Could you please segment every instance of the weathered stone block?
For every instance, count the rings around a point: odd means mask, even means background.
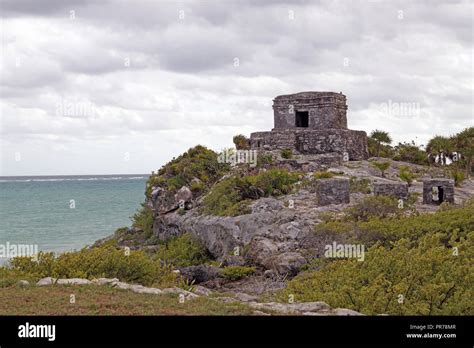
[[[317,205],[323,206],[331,204],[347,204],[350,202],[349,185],[349,179],[345,178],[329,178],[325,179],[321,179],[315,180],[313,185],[314,189],[312,191],[316,193],[316,199]]]
[[[386,195],[396,197],[396,198],[406,200],[408,197],[408,187],[407,183],[401,182],[374,182],[373,187],[374,195]]]
[[[454,180],[448,179],[438,178],[433,179],[429,179],[423,180],[423,204],[440,204],[444,202],[454,203]]]

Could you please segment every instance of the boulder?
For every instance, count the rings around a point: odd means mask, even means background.
[[[108,285],[115,282],[119,282],[120,281],[116,278],[97,278],[99,279],[94,279],[93,278],[92,283],[99,285]]]
[[[344,308],[338,308],[333,311],[333,312],[335,315],[342,316],[363,316],[363,314],[353,310]]]
[[[46,277],[39,280],[36,285],[39,286],[47,286],[52,285],[56,282],[56,278],[48,277]]]
[[[242,256],[228,255],[226,256],[225,256],[222,262],[222,267],[231,266],[244,266],[245,264],[245,260]]]
[[[261,237],[255,237],[249,245],[247,251],[245,255],[246,260],[251,264],[265,265],[271,256],[278,252],[278,248],[277,244],[273,241],[267,238]]]
[[[273,268],[279,274],[286,274],[289,276],[295,276],[299,271],[302,265],[307,263],[306,259],[298,252],[288,252],[277,255],[269,260],[265,264],[268,269]]]
[[[202,264],[202,265],[183,267],[179,269],[181,276],[182,276],[189,281],[193,281],[197,284],[209,281],[218,277],[220,272],[220,268],[210,265]]]
[[[183,186],[178,190],[174,196],[176,205],[177,204],[180,204],[180,202],[186,203],[187,202],[191,202],[193,198],[193,195],[191,191],[187,186]]]
[[[24,286],[28,286],[31,284],[26,280],[19,280],[18,283],[18,285],[24,287]]]
[[[72,278],[70,279],[58,279],[56,283],[56,284],[61,285],[89,285],[93,283],[90,280],[78,278]]]
[[[321,301],[317,301],[313,302],[309,302],[293,303],[289,305],[295,310],[301,312],[313,312],[326,311],[330,310],[330,306],[326,303]]]
[[[198,295],[203,296],[208,296],[212,294],[212,291],[204,286],[198,285],[194,287],[193,292]]]

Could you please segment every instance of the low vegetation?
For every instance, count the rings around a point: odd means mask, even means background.
[[[365,250],[364,262],[354,258],[335,260],[323,258],[315,260],[309,270],[301,274],[289,282],[287,288],[279,293],[278,298],[282,301],[287,301],[289,294],[293,295],[296,301],[326,301],[330,306],[349,308],[368,314],[417,315],[474,315],[474,273],[472,269],[472,259],[474,255],[474,201],[467,202],[461,207],[447,206],[433,214],[409,215],[396,213],[396,200],[390,201],[383,197],[368,197],[357,206],[348,209],[343,217],[326,217],[324,222],[316,226],[315,233],[326,238],[364,246]]]
[[[33,286],[21,287],[14,284],[0,290],[0,314],[5,315],[137,315],[214,315],[218,316],[227,315],[253,315],[254,310],[244,304],[236,302],[224,303],[203,296],[181,304],[178,297],[173,294],[154,295],[134,293],[128,290],[115,289],[105,286],[63,286],[39,287]],[[71,293],[75,295],[75,303],[71,305],[70,300]]]
[[[216,184],[208,194],[204,197],[202,211],[206,214],[222,216],[235,216],[244,214],[250,212],[248,205],[254,200],[261,197],[276,196],[289,193],[293,189],[293,185],[299,180],[299,174],[291,172],[285,169],[271,169],[258,174],[241,177],[234,176],[224,179]]]
[[[190,233],[186,233],[178,237],[175,237],[159,247],[158,251],[153,256],[166,264],[183,267],[186,266],[196,265],[204,263],[210,259],[209,253],[199,240]]]
[[[198,145],[164,165],[157,173],[152,173],[147,182],[146,196],[149,197],[153,186],[161,187],[171,192],[177,191],[184,185],[190,186],[194,183],[201,183],[202,188],[208,188],[214,183],[225,173],[230,169],[229,164],[223,163],[219,163],[217,153],[203,146]]]
[[[390,248],[377,243],[367,251],[363,263],[354,258],[329,262],[326,266],[319,270],[305,273],[290,281],[287,288],[280,295],[280,300],[286,301],[291,293],[296,301],[324,301],[333,307],[349,308],[366,314],[417,315],[474,315],[474,278],[472,270],[472,257],[474,257],[474,231],[464,237],[456,238],[445,233],[436,233],[423,236],[415,246],[409,239],[399,239]]]
[[[110,243],[94,248],[85,248],[79,251],[63,253],[57,256],[52,253],[39,252],[35,261],[32,257],[16,257],[11,260],[9,269],[3,271],[27,275],[34,280],[50,276],[56,278],[82,278],[91,279],[103,277],[110,278],[117,278],[123,281],[145,285],[164,286],[175,286],[179,285],[176,274],[172,272],[172,267],[164,264],[159,260],[153,260],[143,251],[120,249]]]
[[[291,159],[293,156],[293,151],[290,149],[285,149],[281,150],[281,157],[285,159]]]
[[[349,181],[349,189],[350,193],[357,193],[370,194],[371,192],[370,183],[371,183],[369,179],[365,178],[363,178],[351,177]]]
[[[370,164],[373,167],[377,169],[381,172],[381,177],[385,178],[385,171],[390,167],[391,163],[388,161],[371,161]]]
[[[418,176],[414,173],[413,172],[409,166],[401,166],[399,169],[399,175],[400,179],[406,182],[409,188],[412,184],[413,180],[415,180],[417,177]]]
[[[256,271],[256,267],[238,266],[227,266],[222,269],[220,273],[225,279],[231,280],[235,281],[246,277],[252,274]]]
[[[313,176],[316,180],[317,179],[331,178],[335,176],[335,174],[331,172],[323,171],[318,171],[313,174]]]

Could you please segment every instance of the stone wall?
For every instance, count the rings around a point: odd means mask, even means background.
[[[362,160],[368,158],[367,137],[365,131],[358,131],[343,129],[311,130],[304,129],[290,130],[276,130],[269,132],[260,132],[252,133],[250,140],[252,149],[274,150],[293,149],[296,153],[307,154],[321,154],[335,152],[343,155],[346,151],[348,155],[347,160]]]
[[[374,195],[386,195],[396,197],[397,199],[401,199],[406,200],[408,197],[408,187],[407,183],[401,182],[375,182],[373,185],[373,189]]]
[[[296,129],[295,116],[298,111],[305,111],[309,113],[309,120],[308,129],[321,130],[333,128],[336,129],[347,129],[347,121],[346,112],[347,108],[346,101],[346,96],[341,93],[329,92],[303,92],[299,93],[279,96],[274,99],[273,109],[274,109],[274,130],[285,129]]]
[[[438,178],[439,179],[429,179],[423,180],[423,204],[439,204],[442,202],[454,203],[454,180]],[[433,199],[433,188],[436,188],[440,192],[436,198],[437,199]]]
[[[350,202],[349,183],[349,178],[336,178],[319,179],[314,181],[310,190],[316,194],[316,201],[317,205],[322,206],[333,204],[347,204]]]

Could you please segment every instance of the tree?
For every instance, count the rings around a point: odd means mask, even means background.
[[[380,170],[381,171],[381,175],[384,179],[385,177],[385,170],[386,170],[390,167],[391,163],[388,161],[381,162],[377,161],[373,161],[372,163],[371,161],[371,165],[376,168]]]
[[[380,153],[382,145],[382,144],[386,144],[387,145],[391,144],[392,140],[388,133],[388,132],[383,131],[375,129],[371,134],[370,137],[377,142],[377,157],[380,157]]]
[[[474,127],[470,127],[465,129],[451,138],[451,142],[456,152],[461,153],[461,154],[465,163],[466,176],[469,177],[471,173],[472,167],[472,160],[474,156]]]
[[[450,139],[446,137],[442,136],[436,136],[431,139],[428,143],[426,147],[426,152],[428,153],[430,162],[431,163],[441,162],[442,165],[446,165],[446,160],[451,154],[453,149],[453,145]],[[438,161],[435,160],[438,158]]]

